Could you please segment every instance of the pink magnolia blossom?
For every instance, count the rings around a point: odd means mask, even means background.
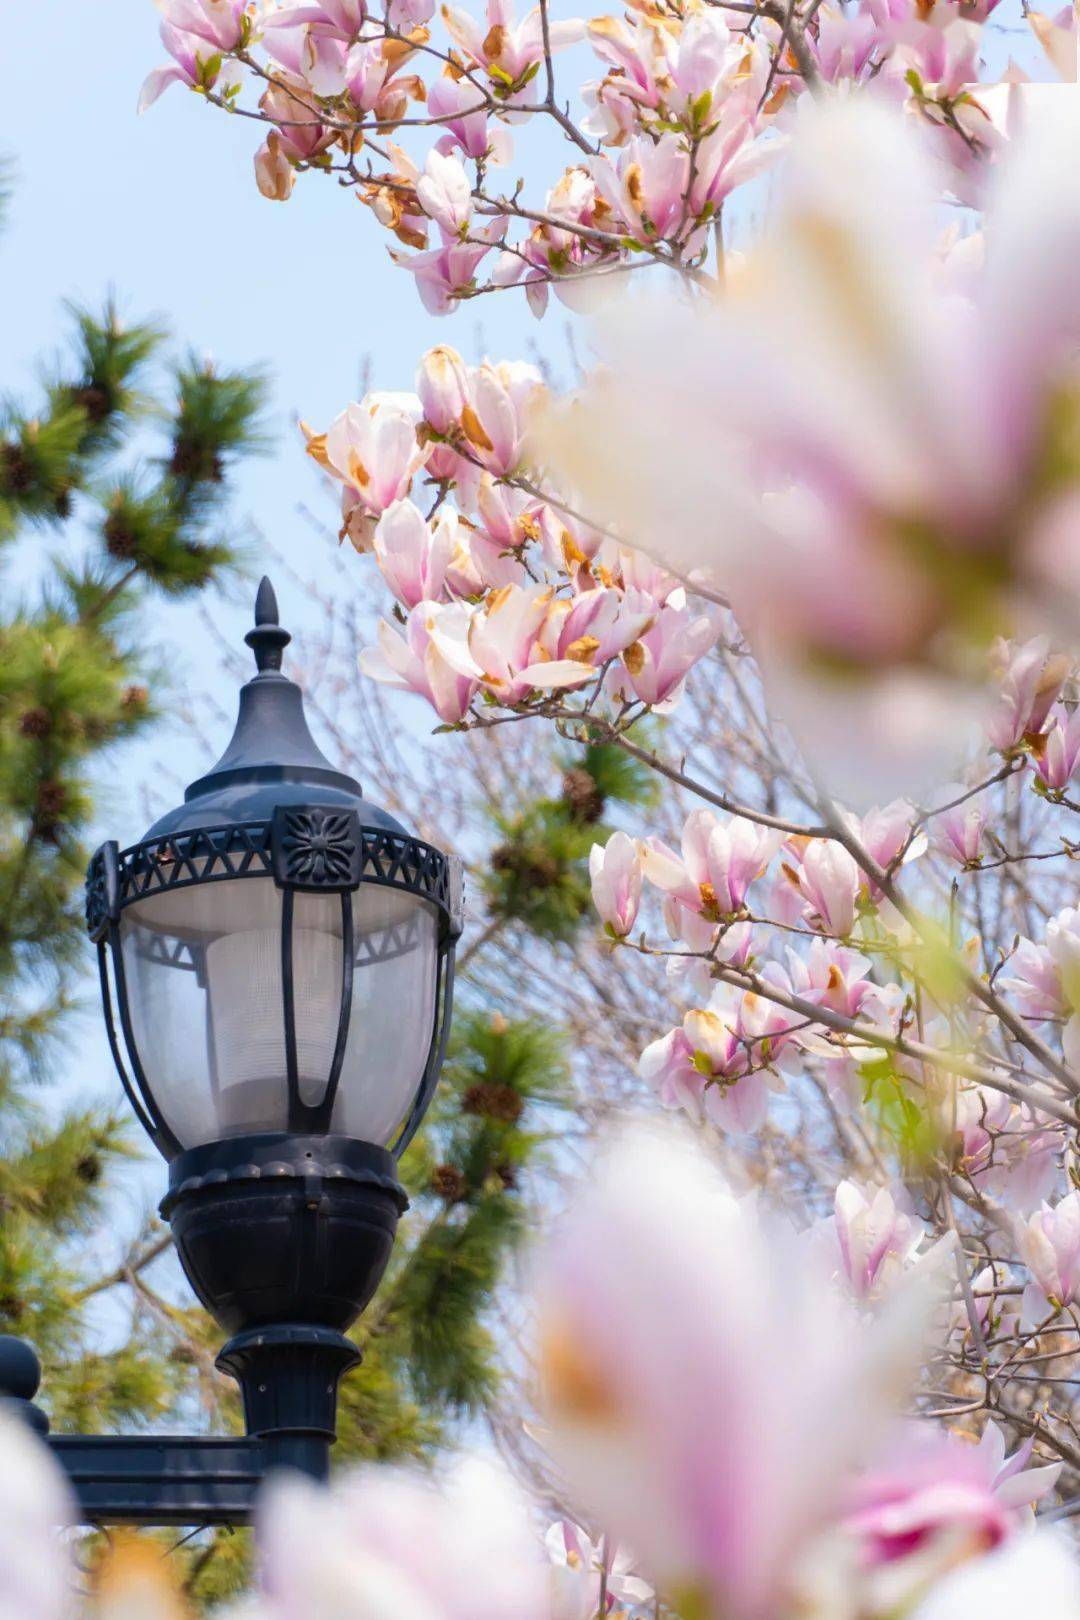
[[[1016,647],[1000,640],[995,644],[993,663],[1000,685],[996,706],[987,723],[987,732],[991,744],[1003,753],[1008,753],[1042,732],[1070,670],[1070,660],[1063,655],[1051,655],[1049,638],[1042,635]]]
[[[560,598],[552,602],[537,640],[538,650],[550,660],[550,664],[534,672],[536,684],[562,684],[576,672],[566,664],[595,672],[639,639],[654,617],[656,604],[634,592],[622,592],[609,587],[583,591],[574,598]]]
[[[265,34],[280,29],[304,29],[346,42],[352,42],[359,35],[367,16],[366,0],[298,0],[297,4],[286,0],[282,4],[264,9],[259,25]]]
[[[622,1611],[653,1600],[652,1587],[633,1573],[632,1559],[625,1549],[615,1546],[607,1537],[594,1542],[578,1524],[564,1518],[551,1525],[544,1538],[555,1581],[553,1620],[593,1620],[601,1611],[601,1589],[607,1593],[605,1612],[616,1606]]]
[[[1010,1098],[989,1088],[973,1084],[965,1084],[958,1087],[946,1106],[946,1115],[951,1109],[955,1119],[957,1168],[964,1174],[974,1179],[985,1171],[995,1154],[1007,1152],[996,1140],[1009,1124],[1014,1106]]]
[[[918,1573],[917,1589],[968,1552],[996,1547],[1032,1520],[1031,1507],[1055,1487],[1062,1464],[1028,1469],[1034,1443],[1028,1439],[1009,1459],[1005,1455],[1005,1436],[992,1420],[988,1420],[978,1445],[928,1428],[908,1432],[892,1456],[887,1455],[859,1480],[844,1528],[858,1542],[863,1566],[870,1569],[912,1561]],[[940,1569],[934,1570],[933,1551],[936,1544],[945,1555]]]
[[[439,434],[447,434],[460,425],[462,414],[468,401],[468,376],[466,367],[457,351],[446,345],[439,345],[424,353],[417,375],[416,384],[425,422]]]
[[[1033,1278],[1024,1292],[1022,1309],[1025,1322],[1034,1325],[1072,1303],[1080,1294],[1080,1192],[1073,1190],[1052,1207],[1046,1203],[1025,1222],[1017,1222],[1016,1233],[1020,1256]]]
[[[1058,793],[1067,788],[1075,773],[1080,759],[1080,705],[1070,710],[1058,702],[1049,712],[1046,728],[1032,746],[1035,771],[1040,781],[1053,793]]]
[[[427,156],[424,171],[416,187],[418,201],[426,214],[451,236],[464,236],[467,232],[472,211],[472,198],[469,180],[459,159],[432,149]]]
[[[435,10],[435,0],[387,0],[386,9],[386,17],[390,26],[405,33],[428,22]]]
[[[257,185],[261,194],[271,200],[287,200],[291,194],[295,179],[295,171],[286,154],[279,130],[272,130],[264,143],[256,152],[254,163]]]
[[[510,707],[530,696],[537,687],[567,687],[580,684],[594,676],[593,666],[572,658],[552,659],[544,644],[542,632],[553,604],[553,592],[548,586],[508,584],[490,594],[484,603],[467,620],[456,624],[454,637],[439,640],[447,657],[464,673],[481,683],[501,703]]]
[[[263,1591],[258,1613],[267,1620],[311,1620],[315,1616],[353,1616],[371,1620],[411,1617],[426,1620],[549,1620],[550,1577],[532,1532],[527,1504],[509,1472],[491,1462],[466,1458],[436,1480],[424,1473],[368,1464],[338,1476],[329,1490],[286,1472],[272,1480],[263,1494],[256,1527]]]
[[[860,818],[852,818],[852,828],[863,847],[876,863],[889,873],[895,862],[903,866],[920,857],[927,849],[928,841],[924,830],[914,830],[915,809],[907,800],[897,800],[884,807],[871,809]],[[868,878],[865,882],[871,901],[881,900],[881,889]]]
[[[735,1620],[767,1620],[783,1610],[782,1594],[801,1549],[835,1508],[848,1470],[873,1447],[884,1415],[914,1353],[921,1311],[904,1302],[904,1312],[859,1327],[844,1302],[830,1298],[820,1268],[780,1232],[768,1234],[753,1214],[735,1202],[711,1162],[668,1129],[640,1129],[611,1147],[547,1255],[540,1277],[539,1314],[550,1450],[599,1524],[618,1532],[635,1548],[643,1573],[663,1591],[680,1594],[682,1608]],[[633,1264],[612,1264],[612,1256],[630,1256]]]
[[[672,1110],[682,1109],[696,1123],[704,1118],[705,1075],[695,1066],[693,1047],[680,1026],[648,1045],[639,1058],[638,1072],[665,1108]]]
[[[839,1259],[839,1271],[853,1297],[861,1302],[879,1299],[895,1285],[897,1276],[914,1262],[924,1235],[924,1227],[906,1206],[905,1200],[886,1187],[866,1189],[846,1178],[837,1187],[832,1227]]]
[[[622,665],[632,692],[643,702],[664,712],[665,707],[673,707],[681,695],[686,677],[692,667],[712,648],[720,634],[720,624],[714,613],[696,610],[687,606],[685,593],[680,587],[661,605],[648,630],[622,654]]]
[[[1011,973],[999,979],[1000,986],[1016,1001],[1025,1017],[1040,1022],[1061,1018],[1067,1011],[1059,969],[1053,953],[1044,945],[1039,945],[1021,936],[1010,959]]]
[[[347,492],[365,511],[377,515],[408,494],[413,477],[427,459],[428,449],[418,444],[416,430],[420,414],[419,400],[406,393],[369,393],[360,404],[351,404],[334,420],[322,441],[312,438],[308,449],[345,483]]]
[[[193,87],[221,89],[237,82],[235,65],[222,65],[221,54],[204,36],[180,29],[164,18],[160,26],[160,38],[172,60],[172,64],[154,69],[148,74],[141,87],[137,109],[140,114],[148,109],[172,83],[181,83]]]
[[[841,844],[832,839],[810,839],[796,854],[796,865],[785,860],[781,871],[804,898],[807,918],[813,927],[845,939],[852,933],[856,918],[856,904],[862,880],[860,870],[853,858]]]
[[[789,947],[785,952],[792,989],[803,998],[817,1001],[820,1005],[851,1019],[859,1018],[880,1026],[889,1026],[895,1023],[903,1002],[903,988],[895,984],[879,986],[870,979],[871,961],[860,953],[832,939],[812,940],[804,954]]]
[[[619,221],[641,242],[650,242],[677,235],[684,229],[689,211],[685,200],[690,174],[690,162],[685,140],[673,131],[667,131],[656,142],[644,136],[634,136],[622,150],[614,163],[605,154],[590,160],[590,171],[599,191]]]
[[[377,648],[365,648],[360,655],[360,668],[371,678],[401,690],[411,691],[427,699],[444,723],[455,724],[464,716],[480,683],[459,668],[460,659],[448,660],[442,648],[465,641],[469,609],[462,604],[419,603],[410,612],[403,634],[384,620],[379,623]]]
[[[645,870],[649,881],[689,909],[703,913],[712,923],[739,913],[745,905],[747,893],[754,880],[763,875],[780,844],[780,835],[742,817],[718,818],[715,813],[703,807],[691,813],[683,828],[680,856],[658,838],[649,839]]]
[[[473,289],[477,267],[504,235],[507,223],[506,218],[496,218],[483,225],[474,225],[469,242],[465,243],[444,232],[442,246],[407,255],[391,248],[391,257],[416,277],[418,293],[425,308],[432,314],[447,314],[460,299]]]
[[[1071,1015],[1062,1033],[1062,1043],[1066,1061],[1080,1070],[1080,909],[1069,906],[1048,922],[1046,933],[1046,948],[1057,969],[1064,1001]]]
[[[532,9],[521,23],[515,23],[513,0],[487,0],[485,22],[444,2],[440,12],[448,32],[467,63],[486,72],[492,81],[493,93],[511,105],[525,104],[536,95],[531,81],[545,53],[540,8]],[[557,51],[583,37],[584,25],[580,20],[551,20],[548,34],[552,50]]]
[[[615,831],[604,845],[594,844],[590,852],[589,865],[593,902],[608,933],[615,937],[624,937],[630,933],[636,919],[642,891],[642,861],[639,846],[623,831]]]
[[[975,865],[980,861],[983,836],[989,813],[989,808],[985,793],[972,793],[962,785],[953,783],[942,788],[939,795],[950,808],[934,813],[931,825],[935,845],[944,854],[965,869]]]
[[[489,121],[489,112],[483,96],[476,86],[466,78],[457,78],[447,75],[432,82],[428,88],[427,107],[429,115],[441,123],[446,132],[439,145],[445,149],[457,146],[469,159],[503,163],[508,162],[512,154],[512,144],[509,132],[502,124]]]
[[[165,24],[202,40],[218,51],[227,52],[232,50],[241,42],[249,9],[248,0],[156,0]]]
[[[466,421],[465,430],[475,455],[485,468],[494,474],[503,475],[516,471],[523,455],[525,432],[529,413],[546,391],[537,367],[523,362],[501,362],[496,365],[486,362],[470,373],[470,413]]]
[[[373,551],[380,570],[397,599],[410,609],[423,600],[435,601],[440,597],[456,539],[457,523],[455,515],[445,507],[430,525],[410,499],[393,502],[381,516],[374,530]]]
[[[279,125],[275,132],[278,149],[293,162],[308,162],[336,139],[334,131],[319,122],[313,115],[306,86],[298,76],[279,71],[260,99],[259,108],[269,120]],[[274,136],[268,136],[268,146]]]

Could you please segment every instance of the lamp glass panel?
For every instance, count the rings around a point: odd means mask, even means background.
[[[148,896],[126,907],[121,918],[121,941],[132,1034],[149,1089],[171,1130],[184,1148],[232,1136],[289,1130],[282,965],[282,893],[268,876],[197,884]],[[352,896],[354,927],[353,993],[343,1065],[330,1126],[331,1131],[386,1146],[408,1113],[421,1081],[434,1026],[438,919],[431,904],[403,891],[365,883]],[[299,1088],[302,1102],[315,1107],[325,1094],[338,1031],[342,981],[342,921],[339,895],[294,894],[292,963]]]

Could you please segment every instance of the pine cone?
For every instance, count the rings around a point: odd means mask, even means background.
[[[107,550],[110,555],[120,561],[131,561],[137,556],[138,542],[136,535],[132,532],[119,512],[112,512],[106,519],[103,530],[103,534]]]
[[[8,442],[0,446],[0,488],[11,494],[18,495],[27,493],[32,487],[34,480],[33,469],[21,445],[16,442]]]
[[[510,1085],[482,1082],[469,1087],[462,1100],[463,1112],[491,1119],[506,1124],[513,1124],[520,1118],[526,1104],[521,1094]]]
[[[18,727],[20,734],[25,737],[37,739],[43,738],[51,732],[53,725],[53,717],[49,710],[43,706],[36,706],[24,712],[19,718]]]
[[[594,824],[601,819],[605,806],[605,797],[590,772],[582,767],[570,767],[564,774],[562,782],[562,796],[573,817],[587,824]]]
[[[467,1185],[465,1177],[461,1170],[450,1164],[443,1164],[436,1167],[431,1177],[431,1189],[439,1197],[449,1204],[460,1202],[466,1197]]]

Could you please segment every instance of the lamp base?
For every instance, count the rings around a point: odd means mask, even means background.
[[[395,1161],[384,1148],[343,1137],[270,1133],[207,1144],[183,1152],[170,1165],[170,1189],[160,1208],[170,1222],[181,1264],[199,1299],[227,1332],[242,1335],[249,1329],[305,1324],[339,1334],[353,1323],[372,1297],[389,1260],[400,1214],[408,1200],[395,1177]]]
[[[362,1359],[355,1345],[339,1332],[306,1324],[278,1324],[245,1331],[233,1337],[217,1356],[216,1366],[236,1379],[243,1394],[246,1432],[262,1441],[266,1471],[289,1466],[317,1479],[327,1478],[330,1446],[336,1437],[337,1390],[340,1377]]]

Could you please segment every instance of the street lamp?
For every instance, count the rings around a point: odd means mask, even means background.
[[[120,1078],[137,1118],[169,1163],[169,1188],[161,1206],[190,1286],[229,1337],[216,1362],[241,1384],[247,1438],[51,1436],[50,1445],[71,1476],[89,1519],[153,1523],[236,1522],[248,1518],[253,1488],[269,1468],[287,1464],[324,1477],[334,1433],[338,1380],[361,1358],[345,1332],[370,1300],[386,1267],[405,1198],[395,1168],[430,1103],[443,1058],[450,1020],[455,944],[461,930],[460,862],[412,836],[321,754],[308,730],[300,688],[280,672],[289,633],[280,626],[273,588],[263,579],[248,635],[258,672],[242,687],[235,733],[220,761],[133,847],[104,843],[91,860],[86,887],[87,930],[96,946],[106,1027]],[[41,1427],[24,1346],[0,1339],[0,1387]]]

